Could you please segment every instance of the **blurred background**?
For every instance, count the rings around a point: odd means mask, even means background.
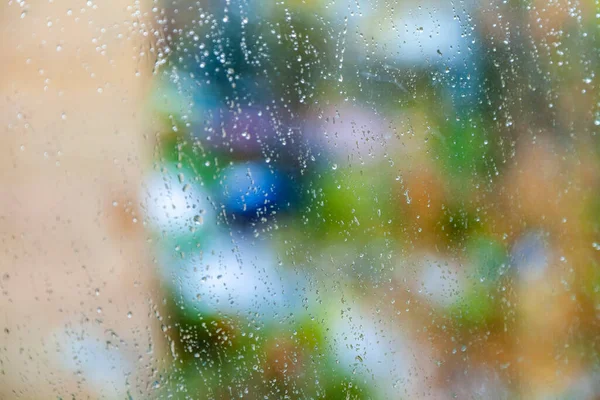
[[[339,1],[173,0],[124,2],[30,2],[10,0],[0,7],[2,71],[0,79],[2,134],[0,186],[0,399],[421,399],[600,399],[600,114],[600,92],[595,74],[600,72],[600,5],[594,0]]]

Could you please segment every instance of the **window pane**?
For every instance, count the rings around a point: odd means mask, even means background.
[[[341,1],[171,0],[30,2],[9,0],[0,7],[2,70],[0,77],[0,186],[0,398],[211,399],[353,399],[474,398],[591,399],[599,397],[600,224],[600,99],[596,77],[600,63],[597,1]]]

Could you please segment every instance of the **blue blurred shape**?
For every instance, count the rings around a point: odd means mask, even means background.
[[[251,218],[264,216],[268,215],[281,206],[286,197],[288,190],[280,173],[266,164],[255,162],[245,162],[243,163],[235,164],[225,169],[222,174],[222,187],[221,200],[223,205],[228,213]]]

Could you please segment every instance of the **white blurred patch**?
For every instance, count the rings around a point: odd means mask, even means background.
[[[471,28],[465,8],[469,8],[466,3],[462,3],[460,8],[454,8],[450,2],[425,1],[416,3],[405,2],[397,4],[394,8],[379,7],[374,3],[363,6],[363,10],[373,9],[377,11],[368,12],[366,17],[357,20],[358,29],[365,37],[374,37],[378,45],[379,56],[391,61],[406,65],[414,66],[453,65],[457,66],[463,64],[470,56],[469,46],[473,40]]]
[[[193,179],[194,175],[191,171],[173,167],[164,169],[161,173],[155,172],[147,178],[144,187],[143,200],[148,222],[153,230],[173,236],[187,234],[208,225],[214,225],[216,213],[213,206],[209,201],[207,192],[201,190]]]
[[[402,398],[416,394],[415,390],[423,385],[423,381],[427,379],[426,375],[417,361],[417,354],[420,361],[427,360],[427,351],[408,339],[394,327],[390,320],[385,323],[372,317],[364,310],[357,311],[353,309],[340,316],[339,312],[332,311],[332,315],[336,316],[330,323],[332,327],[331,340],[335,354],[341,365],[349,371],[357,373],[365,379],[369,385],[374,385],[382,398]]]
[[[163,263],[167,277],[171,284],[182,297],[184,301],[210,312],[241,313],[263,313],[267,315],[283,312],[292,312],[300,303],[300,293],[307,283],[304,277],[276,266],[274,250],[265,242],[232,244],[231,236],[224,232],[217,232],[201,246],[202,250],[186,255],[186,259],[164,256]]]
[[[78,332],[74,331],[70,333],[60,332],[56,334],[56,351],[58,367],[71,372],[79,377],[105,398],[120,398],[126,395],[129,376],[139,367],[123,353],[119,346],[119,338],[108,331],[104,333],[83,329]]]
[[[385,154],[396,150],[397,142],[390,129],[386,128],[382,116],[377,114],[366,107],[350,105],[345,105],[338,108],[327,108],[319,118],[314,116],[314,127],[310,130],[314,133],[313,141],[323,147],[327,148],[328,152],[340,162],[346,162],[350,160],[367,164],[375,164],[383,162]]]
[[[432,302],[434,306],[447,307],[455,303],[463,297],[467,281],[465,273],[466,268],[462,267],[455,261],[432,254],[428,253],[418,253],[408,260],[402,261],[396,270],[395,277],[401,282],[405,282],[412,292],[416,293],[427,301]]]
[[[439,306],[447,307],[453,304],[461,298],[464,294],[465,283],[463,274],[459,273],[459,269],[456,263],[429,255],[421,257],[419,277],[414,288],[420,294]]]

